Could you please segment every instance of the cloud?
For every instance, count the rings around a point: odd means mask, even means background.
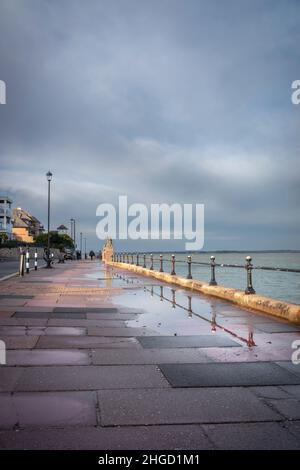
[[[0,78],[7,83],[7,104],[0,107],[0,129],[1,187],[11,191],[16,204],[25,206],[45,222],[46,192],[45,172],[50,168],[53,172],[53,223],[58,225],[76,217],[83,230],[90,233],[90,245],[97,248],[95,207],[103,201],[116,201],[118,194],[127,194],[131,202],[204,202],[206,207],[207,247],[245,247],[262,248],[300,248],[296,235],[299,231],[297,212],[299,204],[299,108],[291,104],[290,87],[299,72],[299,2],[251,2],[229,1],[225,3],[206,1],[153,0],[149,2],[133,0],[91,1],[87,4],[76,0],[63,2],[2,0],[0,20]],[[256,226],[255,237],[250,231]],[[265,238],[270,232],[272,240]]]

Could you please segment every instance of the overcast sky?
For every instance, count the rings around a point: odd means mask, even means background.
[[[294,0],[214,0],[0,0],[0,77],[7,85],[7,105],[0,105],[0,189],[10,191],[15,204],[30,211],[46,225],[47,215],[47,187],[45,174],[49,168],[53,172],[52,193],[52,228],[62,223],[68,226],[71,216],[77,219],[77,231],[88,237],[88,247],[96,249],[102,245],[95,236],[97,204],[116,201],[119,194],[127,194],[129,202],[152,203],[205,203],[205,249],[300,249],[299,224],[300,180],[300,107],[291,103],[291,83],[300,77],[300,1]],[[181,243],[144,242],[119,243],[119,249],[165,249],[184,248]]]

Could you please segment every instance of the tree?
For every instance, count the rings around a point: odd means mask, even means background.
[[[50,246],[54,248],[74,248],[74,244],[73,241],[69,235],[65,234],[60,234],[56,232],[50,232]],[[47,246],[48,239],[48,235],[46,232],[35,237],[35,243],[42,246]]]

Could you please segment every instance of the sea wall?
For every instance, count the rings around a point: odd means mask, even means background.
[[[163,273],[138,266],[125,263],[107,261],[107,265],[128,270],[142,275],[150,277],[172,284],[196,291],[203,293],[201,294],[209,295],[230,301],[238,305],[288,320],[295,323],[300,324],[300,305],[294,304],[255,294],[247,295],[242,291],[237,289],[224,287],[225,286],[211,286],[207,283],[199,280],[188,279],[167,273]]]

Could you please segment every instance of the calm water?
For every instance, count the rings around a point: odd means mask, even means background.
[[[257,294],[259,294],[294,303],[300,304],[300,273],[293,273],[259,270],[253,270],[253,285]],[[203,262],[209,262],[212,254],[216,257],[215,263],[223,263],[244,265],[246,255],[252,256],[252,262],[254,266],[263,266],[293,268],[300,269],[300,253],[256,253],[246,252],[244,253],[201,253],[192,255],[192,261]],[[246,286],[246,270],[241,268],[216,267],[216,268],[216,279],[218,284],[244,290]],[[210,277],[210,266],[192,265],[192,272],[193,278],[205,281],[209,281]],[[176,265],[176,274],[185,277],[187,273],[187,266],[185,262],[183,263],[178,262]],[[177,261],[186,261],[188,255],[180,253],[175,253]],[[164,262],[164,271],[170,271],[170,262]],[[159,262],[154,262],[154,268],[159,270]],[[170,258],[171,254],[164,254],[165,259]],[[154,258],[160,257],[155,253]]]

